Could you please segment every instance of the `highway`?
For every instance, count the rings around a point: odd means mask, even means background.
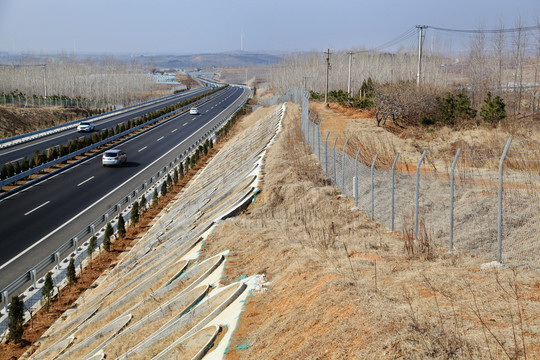
[[[51,147],[60,145],[61,144],[66,145],[68,141],[87,135],[92,136],[92,133],[78,133],[76,128],[73,128],[46,136],[0,150],[0,166],[8,162],[17,161],[22,161],[25,156],[29,158],[33,157],[36,150],[43,151]],[[212,87],[201,87],[157,102],[127,110],[123,112],[98,120],[93,121],[96,125],[95,131],[111,128],[121,123],[138,117],[144,114],[152,112],[173,104],[210,91]]]
[[[94,157],[59,174],[0,201],[0,216],[3,220],[0,224],[0,291],[47,256],[53,253],[64,243],[118,202],[128,193],[152,176],[185,150],[195,141],[223,118],[225,110],[229,110],[245,100],[249,94],[249,89],[235,86],[230,86],[210,101],[199,106],[200,115],[181,114],[149,131],[118,146],[128,154],[128,165],[119,168],[103,167],[101,163],[101,156]]]

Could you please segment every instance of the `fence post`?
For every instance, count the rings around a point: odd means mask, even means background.
[[[312,140],[311,145],[312,149],[312,153],[315,153],[314,149],[315,131],[315,120],[316,120],[318,116],[316,113],[314,119],[313,117],[312,132]]]
[[[450,204],[450,242],[449,247],[450,251],[453,251],[453,240],[454,218],[454,174],[456,165],[461,152],[461,148],[458,148],[451,170],[451,183]]]
[[[307,145],[309,146],[309,142],[310,126],[311,121],[310,120],[309,115],[308,113],[306,128],[306,130],[304,134],[304,137],[306,140]]]
[[[348,138],[347,138],[343,149],[342,152],[342,193],[345,194],[344,184],[345,180],[345,172],[344,174],[345,166],[345,150],[348,142]]]
[[[327,164],[328,164],[327,156],[328,144],[328,140],[330,133],[329,131],[325,140],[325,173],[327,177],[328,175],[328,168]]]
[[[355,158],[355,175],[353,179],[353,189],[355,201],[355,205],[357,208],[358,204],[358,159],[361,149],[361,147],[359,147],[358,151]]]
[[[320,146],[320,140],[321,128],[321,124],[323,120],[322,118],[321,118],[318,125],[317,132],[318,148],[317,146],[318,152],[318,156],[319,162],[321,161]]]
[[[333,180],[335,186],[337,183],[336,163],[335,150],[335,149],[337,142],[337,137],[336,137],[333,148],[333,171],[334,173]]]
[[[398,151],[394,160],[392,167],[392,185],[391,204],[392,202],[391,209],[391,231],[394,232],[395,228],[395,168],[397,161],[399,157],[399,153]]]
[[[372,163],[371,168],[371,221],[375,220],[374,219],[374,168],[378,155],[379,154],[376,154]]]
[[[511,143],[513,139],[510,137],[507,142],[502,155],[501,156],[499,164],[499,173],[498,196],[498,233],[497,237],[498,249],[497,258],[499,263],[502,263],[502,224],[503,216],[502,218],[503,184],[503,163],[505,159]]]
[[[418,164],[416,174],[416,186],[415,207],[415,226],[414,239],[417,240],[418,232],[418,226],[419,198],[419,173],[420,167],[422,163],[426,153],[425,149]]]

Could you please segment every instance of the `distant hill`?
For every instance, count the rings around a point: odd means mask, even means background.
[[[240,67],[268,65],[280,62],[283,57],[276,55],[261,53],[255,53],[243,51],[235,51],[231,52],[201,54],[183,55],[164,55],[142,56],[134,57],[135,60],[142,64],[153,64],[154,67],[163,68],[185,68]]]
[[[65,57],[70,58],[86,59],[100,63],[112,58],[119,61],[131,62],[135,61],[143,65],[147,65],[158,68],[185,68],[189,69],[198,68],[210,68],[215,67],[219,68],[248,67],[270,65],[281,61],[282,54],[258,53],[243,51],[229,51],[231,52],[201,54],[179,55],[154,54],[150,55],[126,54],[105,55],[99,54],[82,54],[78,55],[54,54],[41,54],[37,55],[21,54],[12,54],[5,52],[0,52],[0,64],[17,64],[23,62],[32,62],[45,63],[47,60],[52,59]]]

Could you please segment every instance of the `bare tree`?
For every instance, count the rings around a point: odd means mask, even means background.
[[[497,94],[500,95],[502,91],[503,66],[504,62],[505,41],[504,30],[505,29],[504,25],[501,20],[499,23],[499,32],[495,33],[493,40],[493,47],[496,64],[497,76]]]
[[[515,65],[513,90],[515,103],[514,110],[514,115],[517,116],[521,111],[521,106],[523,86],[522,87],[523,79],[523,63],[526,40],[526,34],[523,30],[523,26],[521,18],[516,19],[516,26],[517,30],[514,35],[513,41],[514,51],[514,57]]]

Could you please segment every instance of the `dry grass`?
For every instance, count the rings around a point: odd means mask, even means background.
[[[204,254],[211,255],[230,248],[225,281],[234,281],[244,274],[264,273],[273,284],[266,293],[253,296],[247,304],[234,335],[227,359],[304,359],[457,358],[533,358],[540,356],[540,330],[536,324],[540,311],[540,287],[535,273],[508,269],[479,270],[482,260],[471,256],[448,254],[434,246],[428,229],[421,224],[419,240],[412,243],[412,253],[404,250],[403,234],[396,236],[380,225],[371,222],[366,214],[352,210],[353,205],[349,200],[338,195],[338,190],[328,184],[313,156],[308,153],[297,128],[299,108],[289,105],[283,131],[269,152],[266,162],[263,190],[245,215],[225,221],[205,244]]]

